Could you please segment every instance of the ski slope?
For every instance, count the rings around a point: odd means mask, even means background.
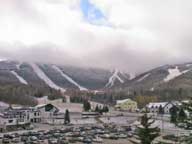
[[[130,80],[134,80],[132,79],[136,78],[136,75],[133,73],[128,74],[130,75],[129,81]]]
[[[17,65],[16,63],[16,68],[19,70],[22,63],[18,63]]]
[[[192,65],[192,64],[186,64],[186,67],[191,67]]]
[[[186,70],[182,72],[179,70],[177,66],[173,69],[168,69],[169,74],[167,76],[164,80],[164,82],[169,82],[171,80],[175,79],[175,78],[180,76],[181,75],[186,73],[190,71],[191,70]]]
[[[124,79],[123,81],[118,75],[119,71],[116,69],[112,76],[110,77],[108,83],[107,82],[106,87],[110,86],[111,87],[114,85],[115,81],[116,80],[117,80],[121,83],[124,83]]]
[[[15,71],[11,71],[11,72],[20,82],[21,83],[27,85],[28,85],[28,82],[22,77],[18,75]]]
[[[68,81],[76,86],[82,91],[87,91],[88,89],[80,85],[76,82],[70,77],[64,73],[61,69],[54,65],[51,67],[61,74],[61,76],[68,80]]]
[[[152,74],[148,73],[146,74],[136,81],[139,82],[140,82],[144,80]]]
[[[60,87],[57,85],[50,79],[49,78],[39,67],[38,65],[34,63],[30,63],[30,64],[34,71],[38,76],[40,79],[41,79],[50,87],[57,90],[62,90],[60,91],[65,92],[65,89],[61,87]]]

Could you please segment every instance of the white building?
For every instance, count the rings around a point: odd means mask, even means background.
[[[115,109],[118,110],[128,111],[132,112],[136,112],[137,110],[137,102],[130,99],[125,99],[123,100],[117,100],[116,102]]]
[[[41,118],[41,123],[52,124],[63,124],[65,119],[64,114],[65,114],[62,109],[60,109],[54,105],[52,104],[41,104],[43,105],[38,105],[35,107],[39,110]]]
[[[40,110],[39,110],[36,108],[31,108],[30,111],[30,122],[33,123],[40,123],[41,121],[41,114]]]
[[[97,102],[90,101],[92,111],[93,110],[95,110],[98,105],[99,108],[103,108],[104,106],[105,105]]]
[[[37,108],[39,110],[41,117],[41,122],[44,123],[51,124],[49,123],[54,123],[55,116],[56,116],[59,111],[59,109],[53,105],[51,104],[41,104],[43,105],[38,105],[34,108]]]
[[[18,127],[22,127],[24,128],[30,125],[31,121],[30,120],[30,109],[28,108],[24,108],[14,109],[10,107],[0,114],[0,123],[1,127],[0,125],[1,131],[2,129],[6,130],[10,130],[14,129]]]
[[[181,104],[179,102],[175,101],[171,102],[163,102],[153,103],[149,103],[146,107],[148,112],[153,113],[159,113],[160,106],[161,108],[162,106],[164,114],[169,114],[170,113],[170,109],[174,106],[178,106],[177,107]]]
[[[168,103],[169,102],[160,102],[158,103],[149,103],[146,107],[148,112],[153,113],[158,113],[159,111],[160,105],[163,109]]]

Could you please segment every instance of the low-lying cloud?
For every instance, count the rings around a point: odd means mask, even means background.
[[[5,0],[7,1],[0,0],[0,57],[25,61],[53,63],[82,66],[109,68],[118,68],[122,70],[137,73],[147,70],[156,66],[167,64],[180,63],[192,60],[192,29],[191,24],[192,10],[191,8],[192,2],[189,0],[184,1],[180,0],[173,0],[165,1],[159,0],[155,1],[151,0],[144,1],[140,0],[123,0],[119,1],[113,0],[88,0],[93,4],[102,12],[105,17],[105,21],[98,19],[94,19],[94,23],[85,19],[80,6],[80,0],[33,0]],[[89,15],[93,15],[91,9]]]

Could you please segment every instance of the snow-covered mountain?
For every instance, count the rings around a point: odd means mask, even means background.
[[[120,83],[118,84],[123,84],[130,79],[130,76],[125,73],[123,73],[117,69],[116,68],[113,72],[113,73],[109,79],[108,82],[105,87],[110,87],[111,88],[117,84]]]
[[[162,66],[143,73],[137,76],[133,79],[127,82],[124,85],[120,86],[124,88],[135,89],[140,89],[153,91],[156,89],[162,89],[166,88],[175,89],[181,88],[190,89],[192,88],[192,64],[190,63],[185,64],[169,65]]]
[[[107,88],[111,88],[117,85],[123,84],[129,80],[129,75],[125,73],[123,73],[118,70],[112,71],[103,69],[93,68],[86,68],[70,66],[66,66],[46,64],[29,63],[25,62],[8,61],[4,60],[6,61],[0,61],[0,84],[14,84],[33,85],[37,86],[40,85],[45,85],[58,90],[64,91],[67,89],[77,89],[86,91],[87,90],[97,90]]]
[[[135,89],[133,90],[140,89],[154,91],[158,89],[164,89],[168,88],[173,89],[183,88],[192,89],[192,63],[179,64],[175,65],[167,65],[156,68],[153,69],[136,76],[130,75],[128,73],[124,73],[117,69],[113,70],[109,70],[96,68],[86,68],[70,66],[55,65],[49,64],[40,64],[23,62],[9,61],[3,60],[5,61],[0,61],[0,85],[7,84],[19,84],[29,86],[48,86],[55,89],[63,91],[67,89],[91,90],[112,89]]]

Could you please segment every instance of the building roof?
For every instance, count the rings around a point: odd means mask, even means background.
[[[156,103],[149,103],[147,106],[147,108],[158,107],[163,106],[161,107],[165,107],[168,103],[169,102],[160,102]]]
[[[40,108],[44,107],[48,105],[52,105],[53,107],[58,108],[56,106],[50,103],[46,104],[40,104],[35,106],[35,108]]]
[[[122,100],[117,100],[116,103],[119,104],[126,103],[124,102],[130,101],[135,102],[133,100],[129,99],[126,99]]]

